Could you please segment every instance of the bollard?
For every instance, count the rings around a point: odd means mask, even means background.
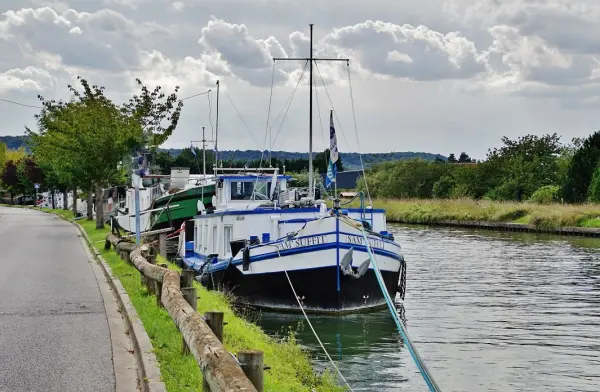
[[[106,238],[104,246],[104,250],[110,250],[112,245],[110,241],[107,239]]]
[[[166,233],[163,233],[159,234],[159,253],[162,257],[166,258],[167,256],[167,248]]]
[[[181,289],[183,296],[188,304],[196,311],[197,309],[197,292],[196,288],[188,287]],[[182,335],[182,343],[183,341],[182,349],[182,353],[185,355],[191,354],[189,348]]]
[[[241,367],[245,374],[253,385],[254,385],[258,392],[264,392],[264,383],[263,379],[264,373],[264,367],[263,352],[256,350],[248,350],[246,351],[240,351],[237,357]]]
[[[162,295],[162,282],[156,281],[155,282],[155,289],[157,305],[161,308],[165,308],[164,307],[161,301]],[[158,266],[164,268],[168,268],[167,264],[158,264]]]
[[[209,326],[220,342],[223,342],[223,326],[224,312],[219,312],[214,311],[210,312],[205,312],[204,317],[206,322]]]
[[[195,271],[191,269],[184,269],[181,274],[180,281],[180,287],[183,288],[188,287],[192,287],[193,285],[193,280],[195,276]]]

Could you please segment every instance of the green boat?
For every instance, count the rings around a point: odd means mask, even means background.
[[[216,185],[213,180],[208,183],[169,193],[154,200],[152,208],[151,222],[152,230],[156,230],[171,227],[179,229],[182,223],[199,214],[199,206],[198,202],[201,201],[205,208],[212,208],[212,201],[213,197],[216,193],[215,189]]]

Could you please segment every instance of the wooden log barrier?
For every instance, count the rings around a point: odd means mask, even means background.
[[[180,276],[177,272],[155,265],[150,264],[141,254],[141,250],[132,243],[133,247],[130,257],[132,263],[142,274],[148,278],[162,283],[161,302],[178,328],[202,372],[211,392],[259,392],[248,378],[238,363],[222,344],[199,314],[185,301],[180,288]],[[116,236],[110,234],[106,237],[113,244],[117,243],[122,244]]]

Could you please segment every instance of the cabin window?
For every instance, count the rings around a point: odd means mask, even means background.
[[[231,184],[231,200],[269,200],[270,188],[271,183],[264,181],[232,181]]]
[[[217,249],[217,226],[213,226],[212,243],[213,244],[212,248],[212,252],[215,253],[216,253]]]
[[[233,235],[233,226],[229,225],[224,227],[224,250],[223,254],[226,255],[231,252],[230,251],[230,243],[232,239]]]

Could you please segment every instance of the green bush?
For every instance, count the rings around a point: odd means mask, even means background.
[[[546,185],[536,190],[528,201],[540,204],[549,204],[559,202],[560,187],[552,185]]]
[[[589,201],[594,202],[600,202],[600,164],[599,164],[594,173],[588,190],[588,195]]]

